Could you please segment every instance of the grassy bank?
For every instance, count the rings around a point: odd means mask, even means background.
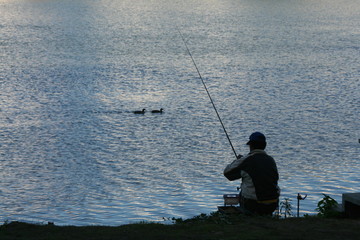
[[[64,240],[74,239],[79,240],[87,240],[98,239],[104,240],[111,239],[138,240],[149,239],[173,240],[180,239],[224,239],[311,239],[360,239],[360,220],[339,218],[335,219],[329,219],[316,217],[279,219],[260,217],[233,216],[224,218],[220,216],[207,218],[198,217],[184,221],[178,221],[174,224],[170,225],[151,223],[144,223],[124,225],[116,227],[96,226],[77,227],[73,226],[38,225],[16,222],[7,223],[0,226],[0,240],[7,240],[11,239],[41,240],[45,239]]]

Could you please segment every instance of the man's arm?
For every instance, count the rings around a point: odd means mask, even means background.
[[[241,178],[241,166],[243,162],[243,161],[247,158],[240,155],[239,154],[238,158],[228,165],[226,167],[224,170],[224,175],[227,179],[231,181],[236,180]]]

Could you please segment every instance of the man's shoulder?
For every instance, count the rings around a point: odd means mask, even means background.
[[[266,152],[265,150],[259,149],[254,149],[256,150],[252,150],[248,155],[248,157],[256,155],[264,155],[269,156]]]
[[[256,149],[252,151],[248,154],[247,159],[270,159],[274,160],[272,156],[268,155],[266,151],[260,149]]]

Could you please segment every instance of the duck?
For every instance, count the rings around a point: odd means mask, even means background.
[[[146,109],[142,109],[141,111],[137,110],[138,111],[133,111],[134,114],[144,114]]]
[[[163,113],[163,108],[160,108],[160,110],[152,110],[151,113]]]

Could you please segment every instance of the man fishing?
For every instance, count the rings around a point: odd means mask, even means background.
[[[223,174],[231,181],[242,178],[240,201],[245,213],[265,215],[271,215],[278,205],[278,201],[280,190],[277,185],[278,179],[278,173],[275,161],[271,156],[267,155],[264,150],[266,146],[266,138],[262,133],[258,132],[251,134],[248,144],[250,148],[250,153],[246,156],[237,156],[236,152],[232,144],[228,134],[213,101],[209,92],[192,55],[179,28],[178,31],[186,47],[188,53],[191,58],[215,111],[221,124],[234,153],[237,159],[226,167]]]
[[[264,151],[266,147],[266,140],[265,135],[259,132],[255,132],[250,135],[247,145],[249,146],[250,152],[244,156],[238,156],[237,159],[227,166],[224,171],[224,176],[231,181],[242,178],[241,186],[240,201],[240,205],[245,214],[272,215],[278,205],[280,190],[278,186],[278,181],[279,177],[276,164],[273,158]]]

